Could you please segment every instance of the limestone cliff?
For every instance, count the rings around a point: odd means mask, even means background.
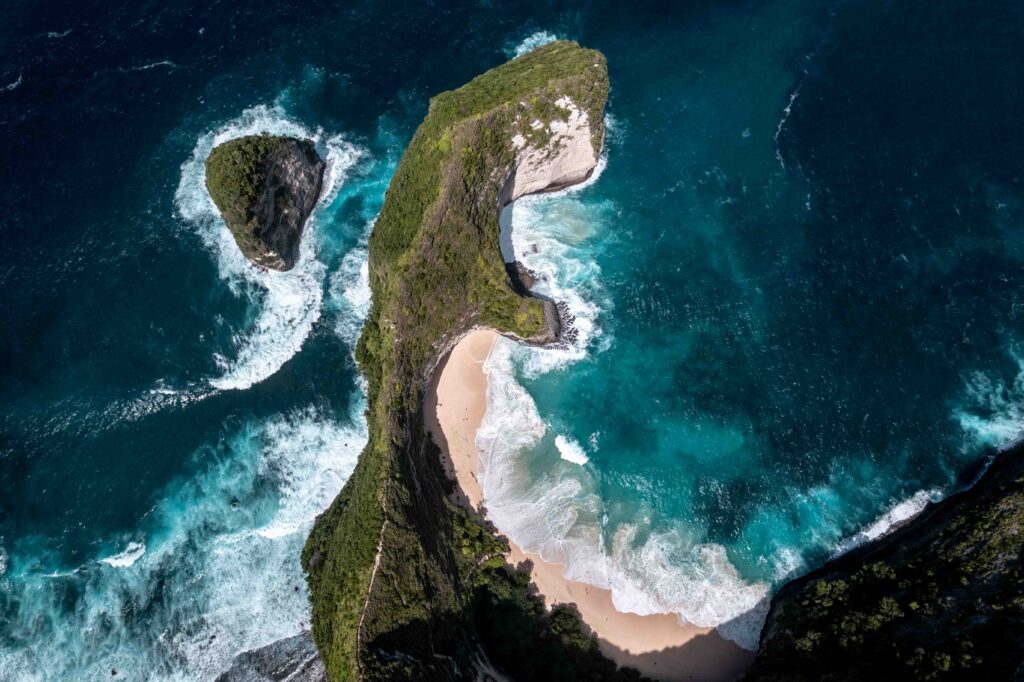
[[[441,357],[466,331],[484,325],[516,338],[540,342],[553,340],[552,307],[514,290],[498,247],[500,207],[515,197],[580,181],[593,170],[603,139],[603,111],[609,89],[603,55],[564,41],[550,44],[481,75],[463,87],[434,97],[395,174],[369,242],[373,304],[356,352],[368,385],[369,443],[339,498],[317,521],[303,554],[313,604],[313,635],[332,679],[466,679],[487,668],[510,672],[519,679],[614,679],[620,675],[565,608],[550,614],[527,592],[528,578],[509,570],[502,555],[507,545],[447,498],[451,486],[423,422],[422,400],[430,376]]]
[[[536,118],[527,123],[521,116],[516,122],[519,131],[511,139],[516,152],[516,158],[509,202],[530,193],[547,191],[571,185],[586,179],[596,166],[603,136],[603,124],[592,128],[588,112],[580,109],[570,97],[564,95],[554,102],[553,116],[547,121]]]
[[[316,151],[312,141],[263,134],[234,139],[214,147],[206,162],[206,185],[211,197],[218,208],[242,253],[257,265],[277,270],[290,270],[296,263],[303,227],[319,196],[325,164]]]

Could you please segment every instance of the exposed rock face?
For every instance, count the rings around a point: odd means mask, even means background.
[[[260,648],[244,652],[235,657],[230,668],[216,678],[216,682],[328,682],[327,672],[308,631],[293,637],[277,641]]]
[[[774,598],[757,657],[743,679],[751,681],[872,680],[1024,680],[1024,445],[1001,454],[974,486],[925,509],[918,517],[888,535],[845,554],[811,574],[786,584]]]
[[[243,254],[257,265],[281,271],[291,269],[297,260],[303,227],[320,194],[325,163],[316,152],[312,141],[264,134],[230,140],[214,148],[206,162],[206,186]]]
[[[555,190],[580,182],[588,177],[597,164],[601,142],[594,143],[588,113],[582,110],[568,96],[562,96],[555,103],[555,114],[548,123],[536,118],[527,124],[523,133],[515,135],[512,140],[517,153],[511,200],[532,193]]]

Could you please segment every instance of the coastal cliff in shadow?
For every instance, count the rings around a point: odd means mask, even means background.
[[[301,558],[309,576],[315,641],[331,679],[427,680],[482,679],[636,679],[599,654],[597,644],[570,607],[547,610],[529,590],[529,575],[509,568],[504,559],[508,544],[449,498],[451,487],[423,419],[423,396],[440,359],[471,328],[485,326],[526,342],[547,343],[558,339],[556,306],[516,291],[499,252],[499,210],[523,194],[559,188],[586,179],[596,164],[604,136],[603,112],[609,90],[604,56],[567,40],[540,48],[481,75],[459,89],[436,96],[397,168],[368,244],[372,305],[356,353],[367,383],[369,442],[340,496],[316,522]]]
[[[819,680],[1024,680],[1024,446],[1018,446],[999,454],[974,485],[926,508],[921,514],[886,536],[844,554],[812,573],[786,584],[773,599],[757,657],[742,679],[753,682]]]

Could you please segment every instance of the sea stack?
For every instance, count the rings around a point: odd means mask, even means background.
[[[281,271],[291,270],[297,260],[303,227],[320,194],[325,163],[318,154],[311,140],[272,135],[263,133],[230,140],[215,147],[206,161],[206,187],[242,253],[255,265]]]

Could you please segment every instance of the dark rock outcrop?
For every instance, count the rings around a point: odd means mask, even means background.
[[[325,163],[316,152],[312,141],[262,134],[234,139],[217,146],[206,160],[206,186],[242,253],[256,265],[282,271],[291,269],[297,260],[303,227],[320,194]]]
[[[324,665],[318,654],[309,631],[295,636],[280,640],[260,648],[244,652],[235,657],[230,668],[216,678],[216,682],[280,682],[286,680],[290,682],[328,682]]]
[[[1024,445],[1001,453],[974,485],[926,508],[919,516],[891,533],[835,559],[813,573],[786,584],[774,598],[756,659],[743,679],[751,681],[870,680],[1024,680]]]

